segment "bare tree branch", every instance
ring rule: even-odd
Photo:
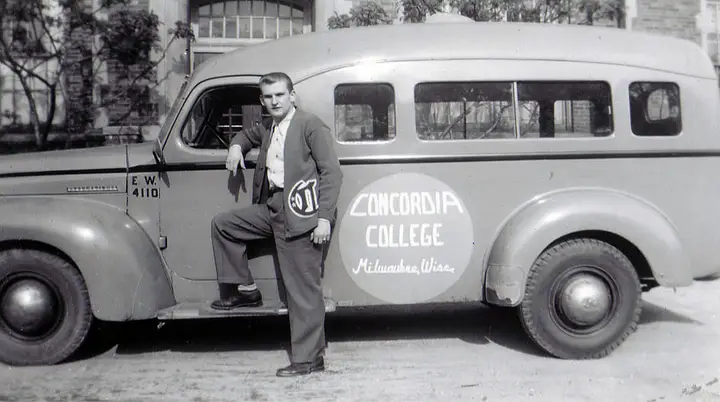
[[[101,0],[98,8],[83,1],[59,0],[51,5],[41,0],[18,1],[0,1],[0,61],[17,80],[28,103],[30,124],[39,150],[43,148],[53,125],[60,100],[66,104],[66,129],[72,120],[72,129],[83,131],[93,120],[98,105],[92,97],[103,67],[111,69],[111,63],[119,63],[119,90],[112,93],[119,98],[104,102],[109,106],[134,97],[133,92],[143,95],[155,89],[157,78],[155,72],[159,64],[167,56],[168,48],[163,49],[159,47],[158,18],[153,12],[129,6],[129,0]],[[195,38],[188,25],[179,21],[168,47],[174,44],[176,38]],[[137,100],[133,98],[128,115],[138,110]],[[159,51],[160,60],[153,60],[149,51]],[[121,16],[120,21],[113,21],[111,16]],[[48,105],[40,110],[40,102]],[[74,77],[73,81],[65,81],[69,77]],[[116,118],[112,123],[123,122]],[[120,47],[120,53],[112,51]]]

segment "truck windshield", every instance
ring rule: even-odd
[[[167,114],[164,122],[159,133],[159,139],[161,144],[165,144],[164,143],[168,134],[173,121],[179,109],[183,103],[187,94],[187,88],[189,79],[190,78],[186,76],[179,90],[174,102],[171,107]]]

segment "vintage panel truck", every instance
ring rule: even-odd
[[[324,269],[324,290],[327,312],[364,306],[478,302],[515,309],[527,333],[549,355],[571,359],[605,357],[635,330],[641,310],[642,293],[658,286],[679,287],[720,272],[720,250],[715,243],[720,219],[720,141],[718,80],[708,56],[694,42],[610,28],[508,23],[426,23],[334,30],[281,39],[224,54],[205,62],[184,83],[155,142],[15,155],[0,158],[0,361],[11,365],[53,364],[64,360],[83,343],[93,320],[118,321],[153,319],[163,320],[286,313],[270,242],[253,248],[252,269],[266,301],[262,307],[215,313],[208,304],[219,295],[210,241],[210,221],[216,213],[249,205],[256,149],[247,154],[247,169],[235,176],[225,168],[228,139],[265,116],[259,100],[258,78],[269,71],[284,71],[294,80],[298,107],[316,113],[331,129],[345,178]]]

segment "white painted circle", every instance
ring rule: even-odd
[[[339,231],[339,244],[341,256],[346,270],[352,279],[361,289],[386,302],[398,304],[425,302],[445,292],[462,276],[470,260],[474,245],[472,222],[468,210],[458,194],[446,184],[430,176],[416,173],[398,173],[378,180],[365,187],[351,201],[341,223]]]

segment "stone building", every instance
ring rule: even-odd
[[[151,139],[156,135],[159,123],[165,118],[166,105],[171,104],[185,75],[191,72],[199,64],[218,54],[241,47],[253,45],[282,37],[327,29],[327,20],[335,13],[341,14],[349,11],[352,6],[367,0],[138,0],[137,6],[146,7],[158,14],[163,25],[160,31],[163,46],[169,39],[165,31],[177,20],[189,21],[196,35],[196,42],[176,41],[159,67],[158,76],[167,77],[161,84],[159,90],[160,97],[164,99],[156,109],[158,125],[144,128],[144,139]],[[720,0],[626,0],[625,29],[654,32],[692,40],[704,47],[716,63],[720,66],[720,42],[717,37],[720,32]],[[27,104],[18,83],[4,69],[0,69],[0,112],[6,111],[13,112],[22,120],[28,120]],[[376,0],[397,19],[398,6],[395,0]],[[107,116],[100,116],[94,125],[107,133],[112,133],[115,128],[107,127]],[[0,117],[0,126],[10,123],[6,117]]]

